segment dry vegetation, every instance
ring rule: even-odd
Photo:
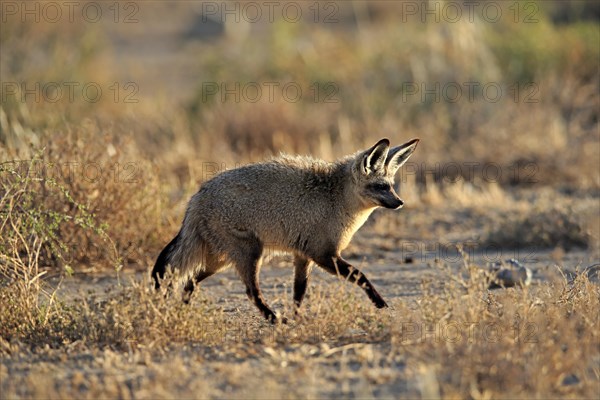
[[[235,28],[212,40],[185,39],[181,27],[191,26],[199,6],[184,1],[168,5],[172,21],[163,23],[167,4],[139,3],[138,24],[115,24],[107,17],[97,24],[36,22],[10,16],[0,24],[1,86],[0,120],[0,398],[265,398],[396,397],[449,398],[595,398],[600,392],[600,292],[597,273],[579,273],[599,260],[600,244],[599,24],[584,18],[598,12],[591,3],[539,3],[536,24],[515,23],[508,8],[499,22],[421,22],[419,17],[403,21],[402,7],[392,2],[340,3],[338,24],[277,22]],[[161,248],[177,229],[188,197],[218,169],[259,160],[278,152],[305,153],[331,159],[360,149],[385,135],[395,142],[420,136],[421,145],[399,178],[406,209],[401,213],[377,212],[345,252],[383,286],[393,308],[380,313],[357,289],[320,274],[313,280],[304,310],[294,317],[289,284],[264,280],[271,303],[292,322],[274,327],[261,321],[230,273],[194,298],[190,306],[151,291],[146,272]],[[492,248],[504,254],[538,254],[532,287],[489,291],[484,252]],[[305,92],[301,100],[224,101],[207,91],[205,83],[296,82]],[[408,84],[496,83],[520,89],[491,103],[480,95],[455,102],[410,94]],[[96,82],[104,91],[98,102],[85,101],[80,90],[55,102],[22,91],[47,82]],[[128,80],[137,84],[136,104],[123,102]],[[450,249],[459,256],[448,262],[439,248]],[[168,60],[154,70],[150,55]],[[106,279],[107,285],[85,292],[99,279]],[[109,87],[119,81],[119,101]],[[335,87],[334,103],[323,102]],[[458,244],[470,255],[457,252]]]
[[[64,303],[44,291],[38,279],[20,279],[2,290],[2,350],[4,361],[2,366],[3,394],[8,398],[18,397],[137,398],[182,396],[186,397],[293,398],[342,396],[433,397],[511,398],[535,395],[546,397],[593,397],[598,388],[599,289],[584,273],[571,282],[561,278],[528,289],[487,291],[487,276],[477,267],[467,262],[458,273],[442,265],[436,267],[436,282],[422,282],[423,296],[410,301],[395,300],[391,312],[377,312],[358,292],[334,282],[312,289],[306,309],[287,325],[271,326],[245,310],[227,313],[204,299],[186,307],[179,300],[155,295],[146,279],[95,297],[81,295],[78,302]],[[281,293],[284,311],[290,314],[289,293]]]

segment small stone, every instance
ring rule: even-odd
[[[531,282],[532,273],[530,269],[524,266],[514,259],[510,259],[501,264],[496,264],[492,266],[495,272],[495,276],[493,281],[489,287],[491,289],[504,287],[505,288],[517,286],[528,286]]]
[[[574,374],[572,374],[565,376],[562,380],[562,386],[570,386],[579,384],[580,382],[579,378]]]

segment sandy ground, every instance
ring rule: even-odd
[[[361,259],[352,256],[347,260],[362,270],[376,287],[383,297],[393,303],[397,301],[412,301],[422,295],[421,284],[424,280],[440,280],[439,271],[434,267],[441,262],[457,271],[464,263],[462,256],[456,252],[443,247],[437,251],[432,243],[428,253],[416,253],[413,248],[405,252],[385,252],[379,251],[377,255],[367,255]],[[505,249],[500,252],[469,252],[469,260],[487,270],[491,270],[491,265],[502,260],[515,259],[532,271],[532,286],[548,280],[560,279],[562,275],[573,276],[587,266],[600,262],[589,252],[578,250],[569,252],[563,255],[560,270],[552,251],[531,249],[514,249],[509,251]],[[48,280],[55,285],[60,285],[59,293],[67,299],[75,299],[80,295],[85,294],[101,298],[122,287],[130,286],[134,282],[150,285],[148,271],[127,270],[119,273],[106,271],[92,274],[78,274],[65,278],[54,277]],[[198,301],[209,302],[221,307],[234,318],[239,313],[257,313],[254,306],[247,299],[244,286],[233,268],[229,268],[202,282],[201,286],[194,294],[194,302]],[[264,263],[260,276],[262,289],[266,299],[287,297],[292,298],[293,268],[291,257],[277,256]],[[332,284],[347,285],[315,266],[309,285],[328,287]],[[355,292],[361,294],[360,289],[351,287]],[[406,257],[413,258],[407,263]],[[306,301],[310,302],[310,293]]]

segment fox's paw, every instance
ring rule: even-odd
[[[389,306],[382,298],[381,300],[376,302],[375,305],[378,309],[387,308],[389,308]]]
[[[278,317],[273,313],[266,316],[266,318],[271,324],[276,325],[279,323],[283,324],[287,324],[288,323],[288,319],[286,317],[280,316],[282,317]]]

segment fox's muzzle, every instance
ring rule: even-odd
[[[400,198],[396,197],[392,198],[386,198],[381,200],[381,206],[390,209],[398,209],[402,207],[404,203]]]

